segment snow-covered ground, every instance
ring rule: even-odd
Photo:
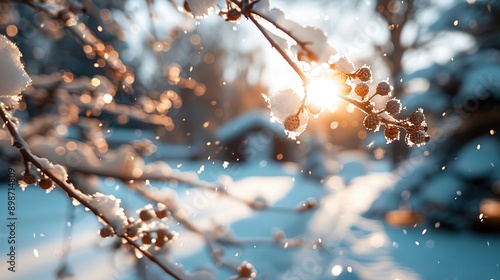
[[[293,208],[309,198],[314,198],[320,203],[317,210],[306,212],[267,210],[257,212],[244,205],[229,198],[178,186],[174,188],[183,202],[190,220],[204,229],[220,224],[227,227],[230,233],[242,243],[225,246],[224,259],[238,264],[244,261],[252,262],[257,271],[257,279],[500,279],[500,236],[493,234],[481,234],[467,231],[453,232],[424,223],[408,228],[394,228],[379,220],[367,219],[362,215],[383,190],[392,187],[393,182],[389,173],[372,173],[355,179],[345,186],[340,177],[333,177],[323,184],[301,175],[297,166],[280,164],[270,161],[260,160],[226,166],[221,162],[208,162],[178,161],[169,163],[185,171],[199,171],[201,180],[214,181],[222,175],[230,175],[233,179],[230,189],[232,194],[251,200],[255,198],[262,199],[276,207]],[[17,237],[16,273],[8,272],[6,260],[7,236],[6,225],[2,225],[0,244],[2,255],[0,279],[54,279],[64,257],[68,258],[67,271],[73,274],[73,279],[138,279],[133,266],[133,258],[126,252],[109,250],[114,241],[101,239],[96,232],[100,227],[95,217],[80,207],[73,207],[63,193],[58,191],[48,194],[36,187],[29,187],[23,192],[19,189],[16,194]],[[173,225],[180,233],[179,238],[172,247],[170,256],[173,261],[180,263],[189,271],[207,268],[216,272],[216,279],[227,279],[233,274],[227,270],[215,267],[203,240],[199,237]],[[113,194],[121,199],[126,210],[132,211],[149,203],[118,183],[102,179],[102,192]],[[277,231],[283,231],[287,238],[300,237],[304,239],[303,245],[296,248],[282,246],[272,242]],[[0,189],[0,208],[6,209],[6,187]],[[68,223],[68,209],[75,209],[75,219]],[[65,253],[68,237],[72,248]],[[1,211],[2,223],[6,223],[5,211]],[[150,265],[151,271],[157,271],[156,266]],[[155,187],[163,187],[153,182]]]

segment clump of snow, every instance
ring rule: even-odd
[[[72,151],[68,151],[60,155],[53,152],[58,146],[64,146],[71,140],[57,139],[50,141],[46,141],[46,138],[39,136],[34,136],[29,139],[29,144],[33,153],[44,157],[53,162],[57,162],[66,166],[70,169],[75,168],[82,171],[90,173],[105,173],[111,176],[123,178],[127,178],[131,176],[135,178],[140,178],[144,176],[145,164],[143,158],[136,154],[134,148],[130,145],[123,145],[115,150],[109,151],[105,154],[98,157],[92,146],[84,142],[74,141],[77,145],[78,149]],[[162,170],[155,171],[158,173],[163,172]],[[165,169],[169,167],[165,165]]]
[[[176,209],[179,207],[178,202],[179,202],[179,198],[177,194],[174,190],[170,188],[165,187],[160,189],[160,190],[155,188],[155,195],[159,201],[166,206],[167,209]],[[151,191],[151,188],[147,190]]]
[[[0,104],[7,108],[16,108],[21,98],[20,94],[25,88],[31,84],[31,80],[25,70],[21,60],[22,55],[17,46],[4,36],[0,34]]]
[[[331,65],[332,68],[337,71],[345,73],[350,73],[354,72],[355,68],[354,64],[349,61],[346,57],[342,56]]]
[[[47,171],[49,171],[60,180],[64,182],[66,182],[68,178],[68,175],[65,168],[59,164],[55,164],[51,162],[47,159],[34,156],[37,161],[37,162],[41,164],[43,169]]]
[[[279,26],[289,34],[295,42],[292,46],[291,51],[296,54],[299,60],[309,62],[314,61],[320,63],[326,63],[337,53],[335,48],[329,44],[327,35],[323,30],[309,26],[303,26],[286,17],[284,13],[281,9],[274,8],[270,9],[269,0],[262,0],[255,3],[254,6],[254,11],[255,11],[270,21],[276,26]]]
[[[124,209],[120,205],[121,200],[112,195],[106,195],[98,192],[90,197],[87,202],[103,216],[110,224],[118,234],[123,234],[125,231],[125,227],[127,224],[127,218],[124,213]]]
[[[302,105],[302,100],[296,92],[291,89],[286,89],[270,95],[271,96],[263,95],[263,96],[268,104],[268,106],[271,111],[271,122],[278,122],[284,124],[286,119],[290,116],[297,114]],[[285,133],[287,134],[289,138],[294,139],[298,136],[303,132],[304,132],[308,124],[309,116],[306,110],[302,110],[298,115],[300,122],[299,126],[296,130],[292,131],[285,129]]]

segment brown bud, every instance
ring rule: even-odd
[[[307,207],[308,209],[312,209],[316,208],[318,204],[317,200],[313,198],[309,198],[307,201]]]
[[[247,262],[243,262],[239,267],[238,265],[238,271],[239,273],[238,277],[244,279],[249,279],[247,278],[253,279],[256,275],[252,264]]]
[[[389,115],[393,116],[401,112],[402,106],[400,100],[396,99],[391,99],[386,103],[385,110]]]
[[[380,126],[381,119],[379,115],[374,113],[371,114],[365,117],[363,124],[364,125],[366,129],[374,131],[378,131],[378,130]]]
[[[142,243],[146,245],[147,245],[151,244],[152,240],[152,239],[147,232],[144,232],[142,238]]]
[[[385,128],[384,134],[386,139],[388,143],[390,143],[396,140],[399,140],[400,132],[398,128],[394,126],[389,126]]]
[[[151,210],[147,209],[144,209],[140,211],[139,216],[142,221],[148,221],[154,218]]]
[[[379,96],[384,96],[389,95],[389,94],[392,90],[391,86],[388,82],[384,81],[383,81],[379,83],[378,82],[376,89],[376,94],[381,95]]]
[[[159,229],[155,232],[157,232],[157,237],[155,241],[155,246],[159,247],[160,248],[164,246],[166,242],[165,239],[166,236],[164,231],[163,229]]]
[[[369,86],[365,83],[364,82],[356,84],[355,89],[355,93],[359,96],[364,99],[364,98],[369,92]]]
[[[367,82],[371,80],[372,74],[370,68],[366,66],[364,66],[360,68],[355,72],[355,77],[364,82]]]
[[[48,190],[54,187],[54,182],[49,178],[45,177],[40,179],[39,184],[40,187],[45,190]]]
[[[105,238],[113,236],[113,232],[111,228],[108,227],[104,227],[99,230],[99,232],[100,236],[104,238]]]
[[[32,174],[27,171],[25,171],[23,175],[22,181],[23,179],[24,183],[28,184],[32,184],[36,183],[36,177],[32,175]]]
[[[300,124],[300,121],[299,116],[295,115],[291,115],[285,119],[284,125],[286,130],[291,131],[295,131],[299,128]]]
[[[420,126],[425,120],[425,116],[422,109],[419,109],[411,114],[408,119],[409,119],[409,121],[415,125]]]

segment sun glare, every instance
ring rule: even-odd
[[[339,102],[341,100],[338,96],[342,90],[343,86],[338,79],[333,78],[328,75],[322,75],[311,80],[311,83],[307,86],[308,98],[308,102],[314,105],[319,106],[326,110],[334,111],[336,109]]]

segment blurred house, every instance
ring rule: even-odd
[[[297,149],[297,144],[286,137],[282,125],[270,122],[269,117],[269,112],[265,110],[252,110],[228,122],[221,126],[214,136],[215,152],[216,157],[222,160],[235,161],[243,162],[268,159],[272,159],[280,161],[297,161],[295,150]]]

